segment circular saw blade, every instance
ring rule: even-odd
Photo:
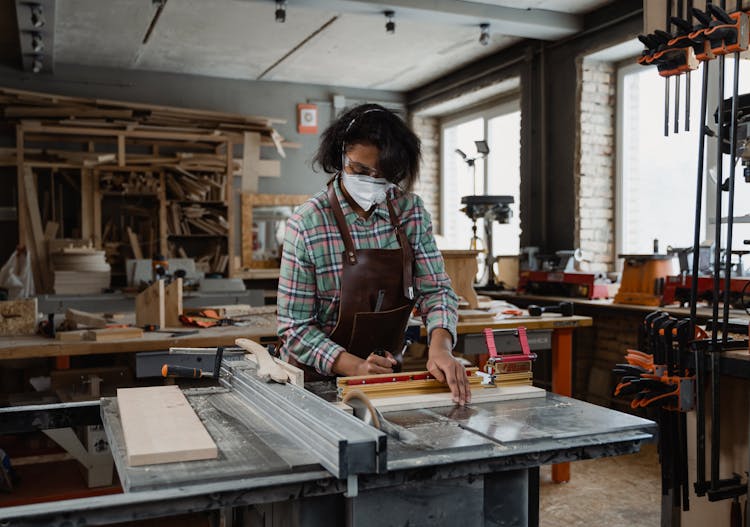
[[[381,428],[379,413],[365,394],[361,390],[353,389],[348,392],[344,397],[342,402],[350,406],[353,410],[353,415],[366,423],[380,430]]]

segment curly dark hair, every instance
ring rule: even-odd
[[[313,166],[320,166],[325,173],[332,174],[339,172],[342,168],[342,155],[347,145],[360,144],[371,144],[379,149],[379,169],[387,180],[400,186],[405,190],[411,189],[418,178],[421,153],[421,144],[419,139],[409,128],[399,116],[379,104],[362,104],[346,111],[323,132],[320,145],[313,161]]]

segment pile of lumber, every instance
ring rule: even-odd
[[[169,209],[170,213],[167,218],[168,220],[168,232],[172,235],[182,235],[205,234],[223,236],[228,234],[229,225],[225,217],[223,210],[215,207],[207,207],[196,203],[187,205],[182,205],[178,203],[172,203]]]
[[[97,294],[110,287],[111,266],[105,261],[105,252],[88,247],[68,247],[51,254],[53,273],[54,290],[56,294]]]
[[[117,192],[127,194],[157,194],[159,191],[159,178],[154,176],[151,172],[132,172],[128,173],[104,172],[99,176],[99,184],[102,191],[107,192]]]
[[[228,137],[239,143],[244,132],[259,132],[263,144],[274,145],[282,156],[284,138],[272,127],[287,121],[273,118],[213,111],[107,100],[64,96],[4,88],[0,88],[0,114],[8,121],[32,120],[43,124],[52,124],[63,127],[95,128],[113,131],[121,130],[131,132],[154,130]],[[205,159],[193,159],[192,163],[199,162],[203,167]]]
[[[167,188],[167,194],[170,199],[185,201],[224,201],[226,198],[226,192],[225,175],[216,173],[195,173],[180,167],[168,167],[171,171],[164,176]]]

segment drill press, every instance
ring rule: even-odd
[[[489,286],[494,285],[495,279],[493,267],[494,259],[492,252],[492,229],[494,220],[503,225],[509,223],[512,213],[510,206],[514,201],[513,196],[491,195],[462,196],[461,203],[465,206],[461,209],[472,221],[472,234],[471,249],[478,249],[476,242],[481,239],[477,236],[477,220],[484,219],[484,245],[482,249],[485,253],[484,268],[481,275],[481,279],[477,281],[479,286]]]

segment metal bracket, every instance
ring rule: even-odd
[[[349,498],[353,498],[358,496],[358,476],[353,474],[347,477],[347,488],[344,494],[345,497]]]

